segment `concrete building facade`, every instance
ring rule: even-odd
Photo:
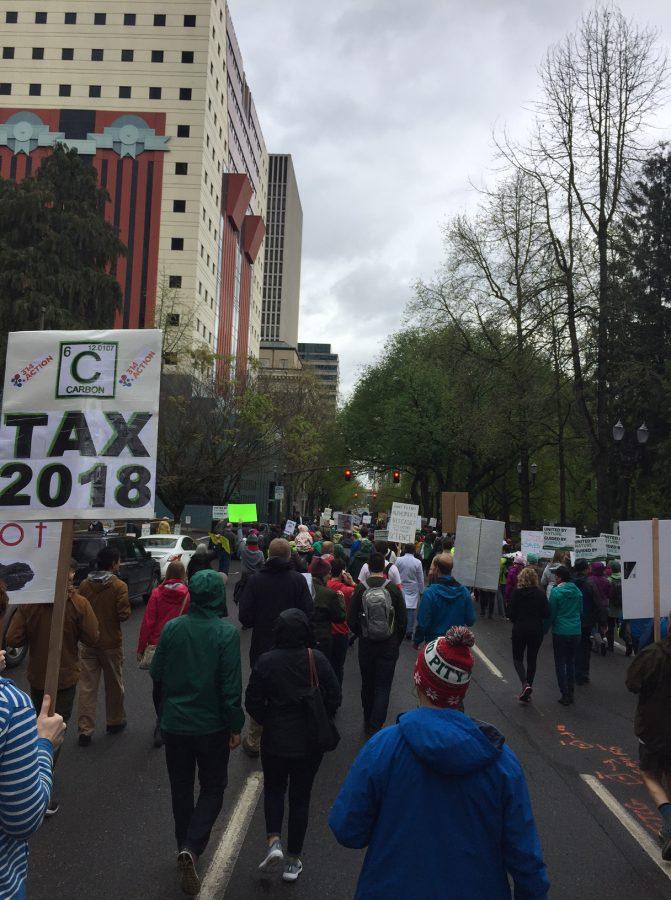
[[[330,344],[312,343],[298,343],[297,348],[299,357],[303,365],[303,368],[312,372],[323,387],[326,395],[333,403],[337,403],[339,383],[339,359],[338,354],[332,353]]]
[[[175,291],[179,317],[186,317],[192,344],[204,343],[213,353],[236,357],[239,371],[245,368],[248,355],[258,356],[260,344],[268,157],[251,93],[245,78],[241,54],[225,0],[164,0],[159,4],[142,0],[66,0],[0,0],[0,175],[19,179],[32,173],[57,142],[74,148],[95,167],[101,184],[111,196],[105,214],[129,249],[116,272],[123,291],[123,306],[114,324],[125,327],[154,326],[157,295],[162,291]],[[220,375],[231,374],[223,362]]]
[[[270,154],[269,160],[268,191],[262,318],[261,331],[262,341],[272,341],[286,343],[295,348],[298,340],[303,213],[291,155]]]

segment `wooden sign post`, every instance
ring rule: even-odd
[[[50,696],[49,716],[54,714],[60,669],[65,611],[66,611],[68,578],[70,567],[74,526],[74,520],[63,520],[62,525],[59,556],[49,642],[48,657],[45,680],[45,694]]]
[[[659,540],[659,520],[653,517],[652,522],[652,574],[653,596],[653,638],[655,642],[660,641],[661,637],[660,608],[660,563]]]

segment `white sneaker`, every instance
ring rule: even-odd
[[[284,870],[282,877],[285,882],[295,882],[303,870],[302,863],[299,858],[288,858],[285,863]]]
[[[271,871],[275,869],[284,858],[282,847],[280,840],[278,838],[269,846],[267,854],[263,860],[257,868]]]

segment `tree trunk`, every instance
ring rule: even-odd
[[[521,527],[526,530],[530,528],[531,520],[531,504],[530,489],[529,466],[529,451],[527,447],[522,447],[520,450],[521,471],[518,478],[520,487],[521,503]]]

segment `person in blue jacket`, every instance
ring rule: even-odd
[[[443,552],[434,558],[429,575],[429,580],[435,579],[425,590],[419,607],[414,635],[414,645],[417,649],[423,642],[429,642],[445,634],[450,627],[459,625],[472,626],[476,619],[475,612],[469,589],[456,581],[452,576],[453,558],[450,553]]]
[[[352,849],[368,848],[354,900],[388,900],[392,897],[438,896],[443,900],[510,900],[509,876],[513,879],[515,900],[546,900],[549,885],[524,774],[516,757],[495,727],[470,718],[459,710],[471,679],[473,634],[467,627],[452,627],[443,638],[432,641],[419,652],[414,675],[420,707],[399,717],[396,725],[384,729],[368,741],[356,759],[331,810],[329,825],[339,843]]]

